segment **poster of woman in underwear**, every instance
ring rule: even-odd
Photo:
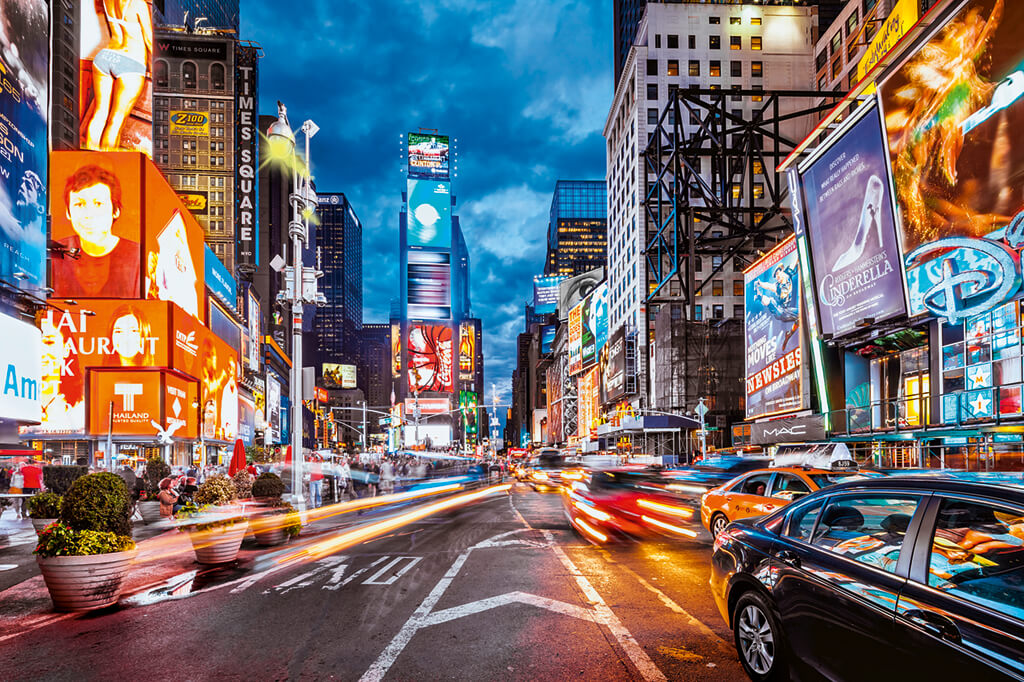
[[[82,8],[81,17],[80,86],[81,148],[93,150],[133,150],[152,155],[152,92],[151,69],[153,49],[152,9],[150,0],[88,0]]]

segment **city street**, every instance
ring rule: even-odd
[[[208,573],[193,581],[191,555],[173,558],[182,572],[146,589],[130,588],[116,608],[87,614],[58,615],[49,610],[22,614],[19,622],[7,621],[0,638],[5,654],[0,663],[0,680],[170,677],[176,679],[547,679],[733,680],[742,676],[729,632],[717,614],[708,587],[709,538],[689,543],[650,543],[595,547],[583,541],[567,524],[558,493],[540,494],[519,483],[510,492],[449,513],[430,517],[387,536],[313,562],[272,569],[259,559],[273,552],[245,543],[238,565]],[[0,572],[0,579],[16,574],[18,582],[37,575],[28,543],[0,550],[0,565],[32,565]],[[6,579],[0,601],[5,601],[21,587]],[[319,532],[323,521],[309,527],[303,535]]]

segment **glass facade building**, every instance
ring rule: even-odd
[[[607,248],[607,201],[606,182],[600,181],[558,180],[556,184],[549,213],[548,244],[544,274],[575,276],[606,264]]]
[[[156,0],[153,4],[154,16],[154,23],[159,26],[174,27],[178,26],[201,31],[205,29],[238,33],[239,27],[239,0]]]
[[[317,309],[314,324],[319,362],[359,364],[362,324],[363,293],[362,288],[362,255],[361,250],[362,226],[345,195],[318,193],[319,206],[317,211],[320,222],[317,228],[317,243],[320,248],[324,275],[318,287],[327,297],[327,305]]]

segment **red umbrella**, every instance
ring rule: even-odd
[[[289,466],[292,462],[292,449],[290,445],[286,449],[284,464],[285,466]]]
[[[232,459],[231,460],[228,471],[229,476],[233,476],[240,470],[244,469],[246,466],[246,458],[244,445],[240,439],[235,441]]]

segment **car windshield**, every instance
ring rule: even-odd
[[[537,466],[544,468],[561,468],[565,466],[565,460],[560,454],[553,453],[549,454],[543,454],[538,457],[537,462]]]
[[[858,474],[851,472],[834,472],[825,474],[826,473],[809,474],[809,476],[819,488],[824,488],[838,483],[844,480],[857,480],[852,477],[858,477]]]

